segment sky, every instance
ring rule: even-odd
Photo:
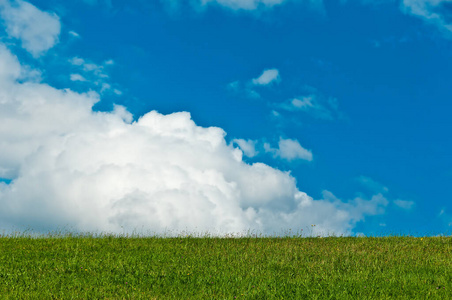
[[[452,180],[452,117],[452,0],[189,0],[82,0],[0,0],[0,232],[31,230],[42,233],[61,230],[92,232],[155,234],[206,233],[217,235],[256,233],[269,234],[301,233],[307,235],[450,235],[452,228],[452,208],[449,185]]]

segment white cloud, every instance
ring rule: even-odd
[[[96,64],[91,62],[87,62],[85,59],[78,57],[74,57],[70,59],[69,60],[69,64],[70,63],[74,66],[79,66],[85,72],[93,73],[94,74],[100,77],[106,78],[109,76],[108,75],[104,73],[104,66]],[[114,64],[113,60],[109,60],[105,62],[105,65],[109,66]]]
[[[107,82],[109,75],[105,72],[109,67],[114,65],[114,60],[107,60],[101,65],[91,62],[89,62],[82,58],[78,57],[74,57],[68,60],[70,64],[76,68],[80,72],[84,75],[78,74],[71,74],[71,80],[73,81],[77,80],[81,81],[85,81],[91,83],[95,89],[99,91],[102,94],[106,92],[106,91],[110,91],[117,95],[122,95],[122,92],[118,88],[113,88],[111,83]]]
[[[262,74],[257,78],[253,79],[252,81],[254,85],[266,85],[270,84],[274,82],[279,82],[280,80],[279,71],[276,69],[266,69],[268,70],[264,70]]]
[[[198,11],[203,9],[209,6],[213,5],[236,11],[256,12],[256,11],[260,12],[265,10],[269,10],[277,6],[290,2],[300,2],[306,4],[309,8],[314,9],[319,11],[323,11],[323,0],[254,0],[190,0],[192,1],[185,1],[189,3]],[[169,11],[179,10],[184,4],[184,0],[160,0],[166,7]]]
[[[73,81],[81,81],[83,82],[87,80],[81,75],[79,74],[71,74],[70,76],[70,80]]]
[[[111,85],[107,83],[103,83],[101,88],[100,93],[104,93],[106,91],[111,89]]]
[[[275,118],[280,118],[281,116],[281,115],[278,111],[272,110],[271,112],[271,116]]]
[[[12,0],[14,1],[4,0],[0,2],[0,17],[4,20],[7,34],[11,37],[21,40],[22,47],[32,54],[35,57],[40,56],[55,45],[57,43],[61,28],[59,17],[55,14],[42,11],[36,7],[29,3],[21,0]]]
[[[351,232],[356,222],[369,215],[381,212],[384,201],[378,196],[369,200],[360,199],[345,203],[338,200],[315,200],[298,190],[295,179],[290,174],[261,163],[248,164],[242,161],[242,152],[225,142],[225,133],[221,128],[211,127],[207,128],[196,125],[187,111],[164,115],[152,110],[135,121],[125,107],[116,105],[112,112],[96,112],[91,109],[100,99],[97,93],[77,93],[70,90],[60,90],[42,83],[16,81],[22,72],[18,59],[0,44],[0,66],[8,66],[0,69],[0,178],[13,179],[10,184],[0,184],[0,228],[5,229],[32,229],[38,232],[68,228],[72,230],[121,233],[125,232],[160,233],[169,230],[199,232],[209,231],[214,234],[243,233],[250,229],[266,233],[278,233],[289,228],[295,231],[316,223],[314,234],[346,234]],[[291,140],[280,140],[279,155],[289,158],[302,157],[307,160],[311,152],[304,152],[298,142]]]
[[[81,66],[85,64],[85,60],[81,58],[77,57],[74,57],[70,59],[69,62],[73,65],[77,66]]]
[[[281,4],[287,0],[201,0],[202,5],[211,4],[216,4],[235,10],[255,10],[259,8],[269,8]]]
[[[21,66],[17,58],[11,54],[7,48],[2,44],[0,44],[0,83],[2,88],[6,88],[4,85],[9,83],[15,80],[21,76],[22,70]]]
[[[302,97],[301,100],[296,98],[295,98],[290,101],[291,103],[290,109],[295,109],[306,110],[311,108],[314,107],[313,102],[312,104],[313,97],[311,96],[307,96],[309,97]]]
[[[253,157],[257,155],[258,153],[258,151],[256,149],[256,147],[257,141],[251,140],[238,139],[234,139],[232,142],[237,144],[243,152],[247,157]]]
[[[452,5],[452,0],[403,0],[402,9],[406,13],[414,15],[424,19],[427,22],[433,24],[437,26],[441,29],[449,33],[452,33],[452,24],[446,16],[449,12],[451,10],[444,7],[447,5]]]
[[[264,148],[266,152],[273,153],[274,156],[290,161],[297,160],[303,160],[312,161],[313,157],[312,152],[302,147],[298,141],[299,140],[286,139],[280,138],[278,145],[278,149],[273,148],[267,143],[264,144]]]
[[[295,112],[304,112],[311,115],[316,118],[328,120],[332,120],[336,118],[344,118],[343,114],[339,111],[338,106],[338,102],[336,98],[332,97],[326,97],[319,93],[315,88],[311,87],[305,87],[305,89],[312,92],[305,96],[301,96],[293,98],[281,103],[272,105],[275,107],[282,109],[286,111]]]
[[[356,180],[363,185],[372,191],[378,193],[388,192],[389,190],[387,187],[369,177],[363,176],[361,176],[356,179]]]
[[[394,200],[394,204],[399,207],[406,210],[412,210],[410,209],[414,208],[415,204],[413,201],[408,201],[397,199],[399,200]]]
[[[367,200],[361,197],[357,197],[350,201],[344,202],[337,198],[334,194],[326,190],[322,192],[324,200],[335,204],[340,209],[347,212],[349,218],[350,218],[356,222],[363,221],[366,215],[370,216],[383,214],[389,202],[383,195],[379,193],[372,196],[370,200]]]
[[[79,38],[80,36],[77,32],[73,31],[69,31],[68,33],[72,36],[76,38]]]
[[[265,69],[260,76],[251,80],[245,84],[241,84],[240,80],[232,82],[227,85],[228,90],[238,94],[242,94],[248,98],[257,99],[261,98],[261,95],[253,89],[257,86],[264,86],[269,85],[275,82],[280,82],[281,79],[279,75],[279,71],[276,69]]]

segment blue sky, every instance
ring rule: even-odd
[[[159,232],[163,230],[217,230],[221,233],[251,229],[267,232],[290,229],[295,231],[315,224],[319,234],[448,234],[452,228],[452,214],[448,185],[452,178],[451,138],[452,50],[451,2],[427,0],[337,1],[241,0],[219,1],[94,1],[4,1],[0,2],[1,23],[0,80],[4,90],[0,103],[0,175],[0,204],[5,208],[0,215],[0,224],[5,228],[33,227],[37,230],[49,230],[66,226],[78,230],[114,231],[139,228]]]

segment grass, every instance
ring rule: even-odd
[[[326,238],[274,237],[212,238],[176,237],[172,238],[74,235],[36,237],[24,235],[0,236],[0,294],[2,299],[452,299],[452,237],[430,237],[418,238],[403,236],[381,237],[330,237]]]

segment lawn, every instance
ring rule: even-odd
[[[419,238],[404,236],[378,237],[333,237],[323,238],[281,237],[259,237],[223,238],[182,236],[173,238],[76,235],[63,235],[34,237],[23,235],[0,236],[0,294],[2,299],[452,299],[452,237],[429,237]]]

